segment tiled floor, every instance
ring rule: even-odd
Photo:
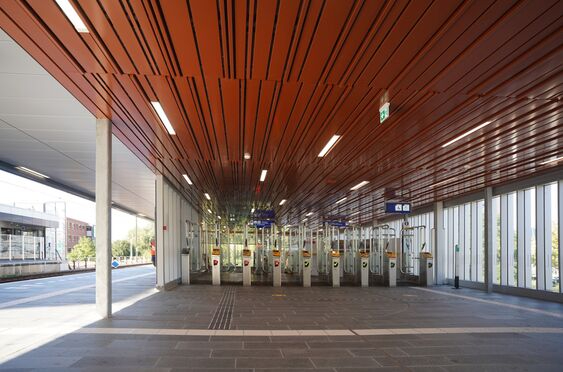
[[[17,314],[10,309],[0,310],[0,318],[9,310],[12,323],[0,321],[0,337],[32,337],[40,333],[60,332],[60,336],[2,364],[0,369],[32,370],[36,369],[110,371],[232,370],[245,371],[277,370],[370,371],[563,371],[563,305],[464,289],[455,291],[448,287],[437,287],[428,291],[415,288],[388,288],[326,287],[298,288],[185,286],[166,292],[138,295],[151,287],[153,278],[136,275],[136,279],[115,283],[117,293],[126,293],[138,301],[119,310],[111,320],[93,321],[89,324],[70,321],[60,325],[53,320],[40,326],[28,324],[14,324]],[[36,302],[36,311],[54,310],[52,298],[42,307]],[[23,315],[30,304],[18,305]]]

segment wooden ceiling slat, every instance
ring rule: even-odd
[[[300,222],[307,210],[318,210],[319,215],[360,209],[359,222],[382,217],[381,203],[394,192],[417,205],[458,195],[550,169],[538,164],[561,153],[563,137],[560,122],[563,81],[561,36],[563,4],[559,1],[479,2],[435,0],[382,2],[372,1],[202,1],[162,2],[154,0],[100,1],[71,0],[91,30],[90,34],[77,34],[53,0],[0,1],[0,25],[97,117],[110,117],[115,124],[114,133],[152,169],[165,174],[207,216],[206,208],[247,217],[251,206],[275,208],[281,220]],[[169,136],[149,103],[160,100],[178,135]],[[489,119],[492,124],[444,149],[441,145]],[[380,125],[377,111],[385,94],[391,102],[391,117]],[[316,157],[333,133],[344,136],[327,157]],[[358,192],[350,192],[349,187],[364,179],[371,182]],[[180,175],[186,171],[195,183],[188,187]],[[269,169],[266,183],[258,182],[261,169]],[[432,185],[453,176],[456,180],[433,189]],[[343,196],[349,197],[343,204],[333,204]],[[277,205],[282,198],[289,200],[282,208]],[[204,199],[203,192],[211,193],[212,201]],[[244,160],[245,151],[252,159]]]

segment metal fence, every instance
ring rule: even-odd
[[[122,257],[114,257],[112,261],[117,261],[119,264],[119,266],[124,266],[140,264],[146,264],[151,262],[151,259],[149,257],[139,256],[124,256]],[[94,268],[96,267],[96,257],[90,257],[83,260],[77,261],[69,261],[68,264],[71,270]]]
[[[54,247],[45,247],[45,238],[41,237],[18,235],[12,235],[2,234],[0,237],[0,259],[7,260],[56,260],[55,249]]]

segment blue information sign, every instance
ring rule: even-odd
[[[117,260],[113,260],[111,264],[112,267],[115,268],[119,267],[120,264],[119,263]]]
[[[411,205],[410,203],[406,203],[400,202],[402,203],[394,202],[386,202],[385,205],[385,212],[388,213],[395,213],[406,214],[411,213]]]
[[[346,216],[342,215],[333,215],[329,216],[325,216],[324,219],[324,223],[326,223],[330,225],[330,226],[339,227],[343,227],[347,226],[347,222],[348,218]]]
[[[275,211],[273,210],[254,210],[256,211],[252,214],[253,218],[263,220],[271,220],[275,219]]]

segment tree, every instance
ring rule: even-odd
[[[131,253],[130,248],[130,242],[126,240],[117,240],[112,243],[112,256],[117,257],[130,256]]]
[[[135,229],[131,229],[128,233],[128,237],[129,241],[138,242],[133,246],[135,247],[133,252],[138,253],[139,256],[150,256],[150,251],[151,247],[150,243],[155,239],[154,231],[153,227],[148,227],[144,228],[139,228],[137,231],[137,237]]]
[[[67,256],[69,260],[73,261],[73,264],[77,261],[85,260],[84,261],[87,266],[87,259],[92,258],[96,256],[96,252],[94,243],[91,238],[82,236],[79,241],[73,248],[71,252]]]

